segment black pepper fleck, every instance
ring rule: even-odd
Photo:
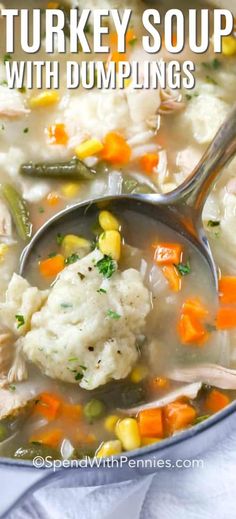
[[[94,347],[90,346],[89,345],[88,350],[92,352],[93,350],[94,352]]]

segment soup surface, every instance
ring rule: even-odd
[[[196,87],[191,91],[134,90],[130,79],[124,90],[84,90],[66,91],[62,86],[59,91],[9,90],[5,83],[5,62],[13,57],[2,54],[0,69],[0,161],[1,169],[0,230],[0,452],[2,456],[30,459],[39,454],[65,458],[114,455],[154,443],[199,423],[225,407],[235,398],[236,324],[235,213],[236,201],[235,160],[227,167],[211,193],[204,209],[203,222],[221,274],[219,300],[215,296],[208,269],[193,246],[134,204],[114,203],[104,206],[90,205],[86,211],[52,229],[34,249],[23,278],[17,274],[20,254],[30,237],[53,215],[77,202],[108,195],[156,192],[167,193],[179,185],[191,172],[235,101],[236,41],[234,33],[224,41],[222,54],[215,56],[210,45],[208,53],[193,58],[187,47],[178,59],[193,59],[196,63]],[[138,60],[141,65],[146,58],[140,44],[142,3],[135,2],[131,27],[127,35],[127,60]],[[119,61],[115,38],[111,28],[109,59]],[[68,55],[56,55],[61,63],[62,78]],[[170,0],[157,7],[163,12],[174,5]],[[154,59],[170,59],[164,48]],[[34,5],[46,9],[47,2],[34,1]],[[18,2],[9,0],[7,7],[19,7]],[[46,59],[42,48],[36,59]],[[25,1],[23,7],[32,8],[32,2]],[[16,51],[14,59],[26,59]],[[186,10],[186,3],[181,1],[178,7]],[[203,7],[196,0],[193,7]]]

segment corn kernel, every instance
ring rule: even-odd
[[[111,230],[119,230],[120,225],[118,220],[117,219],[111,212],[104,210],[99,213],[99,223],[101,227],[104,231]]]
[[[32,97],[29,101],[29,106],[31,109],[43,107],[47,107],[51,105],[53,105],[59,102],[60,98],[59,94],[57,92],[53,91],[44,91],[37,95]]]
[[[139,365],[134,368],[131,373],[130,378],[133,383],[140,383],[147,375],[148,371],[146,367],[142,365]]]
[[[5,256],[9,250],[9,246],[3,243],[1,244],[0,245],[0,262],[3,262],[5,258]]]
[[[132,82],[132,78],[128,78],[124,80],[124,87],[125,89],[129,87]]]
[[[104,457],[108,457],[120,454],[122,451],[122,446],[120,441],[118,440],[111,440],[113,441],[108,441],[103,443],[96,453],[96,457],[100,457],[98,458]]]
[[[143,437],[142,440],[142,444],[140,445],[145,446],[151,445],[153,444],[160,441],[160,438],[154,437]]]
[[[87,254],[89,252],[91,248],[91,244],[89,240],[85,239],[85,238],[74,235],[66,235],[63,240],[62,245],[62,252],[63,256],[67,258],[73,254],[80,252],[82,248]]]
[[[82,160],[98,153],[102,150],[104,146],[103,145],[100,141],[94,138],[86,141],[82,143],[74,149],[77,156],[80,160]]]
[[[116,435],[121,442],[124,449],[128,451],[141,447],[141,440],[137,421],[133,418],[124,418],[126,419],[119,420],[116,425],[115,430]]]
[[[76,197],[80,190],[80,187],[78,183],[66,183],[61,189],[62,194],[67,198],[72,198]]]
[[[117,415],[109,415],[105,420],[104,425],[105,429],[109,432],[114,432],[115,430],[116,423],[118,422],[119,418]]]
[[[99,248],[102,253],[109,256],[113,259],[117,261],[120,259],[121,251],[121,237],[119,232],[115,230],[111,230],[109,231],[105,231],[100,235],[99,240]]]
[[[222,37],[222,51],[223,55],[227,56],[231,56],[236,55],[236,38],[233,36],[224,36],[226,37]]]

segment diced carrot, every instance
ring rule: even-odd
[[[110,162],[114,164],[125,164],[129,162],[131,155],[131,149],[123,137],[119,134],[115,132],[110,132],[105,136],[104,143],[104,147],[101,153],[101,158],[106,161]]]
[[[194,298],[192,299],[187,299],[183,304],[182,309],[182,313],[188,315],[193,316],[193,315],[200,319],[204,319],[209,314],[208,310],[198,298]]]
[[[62,145],[66,145],[68,142],[68,135],[65,129],[65,125],[62,123],[59,123],[49,126],[48,131],[49,140],[51,144]]]
[[[219,411],[225,407],[230,403],[230,400],[228,396],[219,391],[215,389],[213,389],[209,394],[206,399],[205,404],[206,409],[211,412],[215,413]]]
[[[167,428],[170,433],[173,433],[178,430],[183,429],[192,424],[195,419],[197,415],[196,409],[187,403],[175,401],[165,406],[164,411],[164,416]]]
[[[180,263],[182,254],[183,252],[182,246],[180,244],[172,243],[157,243],[152,245],[152,248],[155,248],[154,261],[159,265],[171,265]]]
[[[130,28],[126,33],[125,39],[126,43],[126,45],[129,44],[131,45],[133,43],[137,40],[137,38],[136,34],[132,28]],[[113,47],[117,48],[118,42],[118,37],[117,32],[114,32],[110,34],[110,45]]]
[[[216,318],[216,325],[217,329],[222,330],[231,329],[236,328],[236,308],[234,307],[223,307],[218,310]]]
[[[57,448],[61,442],[63,437],[63,432],[61,429],[57,428],[56,429],[50,430],[42,430],[31,436],[30,441],[30,443],[36,442],[50,447]]]
[[[82,415],[82,406],[78,404],[76,405],[69,404],[65,403],[63,403],[61,409],[61,413],[62,417],[67,419],[70,420],[76,421],[80,419]]]
[[[59,396],[51,393],[47,393],[45,392],[40,394],[35,404],[34,411],[34,413],[36,413],[41,415],[49,421],[55,420],[55,419],[58,415],[62,402]]]
[[[155,390],[164,389],[168,387],[169,385],[169,380],[167,378],[163,377],[155,377],[150,383],[150,385],[151,389]]]
[[[58,204],[60,200],[60,196],[56,193],[52,192],[48,194],[47,198],[47,202],[49,206],[53,207],[57,205],[58,205]]]
[[[93,433],[87,433],[81,430],[77,430],[75,436],[76,441],[83,444],[91,444],[95,442],[97,438],[96,437]]]
[[[236,276],[223,276],[219,281],[219,294],[220,300],[222,304],[227,304],[236,303]]]
[[[182,282],[181,277],[174,265],[166,265],[162,267],[162,271],[169,284],[171,290],[175,292],[179,292],[181,289]]]
[[[145,173],[149,175],[153,173],[154,168],[158,165],[159,159],[159,158],[158,154],[152,153],[148,153],[140,157],[140,165],[142,169]]]
[[[144,437],[148,436],[149,437],[155,436],[159,437],[163,437],[164,433],[163,424],[162,408],[155,408],[153,409],[146,409],[140,412],[138,416],[138,422],[140,435]]]
[[[182,344],[196,344],[199,346],[201,346],[208,336],[208,334],[205,328],[201,322],[193,315],[191,316],[187,314],[182,314],[180,320],[178,324],[178,331]]]
[[[39,266],[40,274],[45,277],[54,277],[58,274],[63,270],[65,265],[64,262],[64,258],[62,255],[58,254],[58,255],[46,259],[39,262]]]
[[[127,61],[127,57],[126,53],[121,53],[117,51],[114,51],[110,53],[107,60],[107,64],[111,62],[115,62],[117,65],[120,61],[121,62]]]

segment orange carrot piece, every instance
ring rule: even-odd
[[[135,32],[131,27],[126,33],[125,39],[126,43],[127,44],[125,45],[134,43],[137,39],[137,37]],[[118,37],[117,32],[114,32],[110,34],[110,45],[113,47],[117,48],[118,42]]]
[[[194,298],[192,299],[187,299],[183,304],[182,309],[182,313],[187,315],[194,316],[200,319],[203,319],[208,316],[209,312],[208,310],[198,298]]]
[[[53,207],[57,205],[58,205],[58,204],[60,200],[60,196],[56,193],[52,192],[48,194],[47,199],[46,199],[49,206]]]
[[[222,304],[227,304],[236,303],[236,276],[223,276],[219,281],[219,294],[220,300]]]
[[[192,406],[187,403],[175,401],[165,406],[164,411],[164,416],[167,428],[170,433],[173,433],[178,430],[183,429],[192,424],[196,418],[197,414],[196,410]]]
[[[49,421],[55,420],[58,415],[59,411],[61,407],[61,400],[59,396],[51,393],[47,393],[45,392],[41,394],[40,394],[36,402],[34,409],[34,413],[40,414],[41,415]]]
[[[127,60],[127,54],[125,53],[121,53],[117,51],[114,51],[110,53],[107,60],[107,63],[114,62],[117,64],[120,62],[128,61]]]
[[[74,405],[65,403],[63,403],[61,409],[61,413],[62,417],[69,420],[76,421],[80,419],[82,415],[82,406],[78,404]]]
[[[217,329],[222,330],[224,330],[236,328],[236,308],[234,307],[223,307],[218,310],[216,318],[216,325]]]
[[[114,164],[125,164],[129,162],[131,155],[131,149],[130,147],[122,136],[115,132],[110,132],[105,136],[104,143],[104,147],[101,153],[101,158],[106,161],[110,162]]]
[[[171,265],[180,263],[182,254],[183,252],[182,246],[180,244],[172,243],[157,243],[152,245],[153,248],[155,248],[154,261],[159,265]]]
[[[178,324],[178,331],[180,339],[183,344],[195,344],[201,346],[208,336],[208,333],[203,325],[195,316],[191,316],[187,314],[182,314],[180,320]]]
[[[154,168],[157,167],[159,160],[159,158],[158,154],[152,153],[148,153],[139,158],[141,159],[139,161],[142,169],[145,173],[149,175],[153,173]]]
[[[53,448],[57,448],[61,442],[63,438],[63,432],[61,429],[57,428],[56,429],[50,430],[42,430],[31,436],[30,441],[30,443],[36,442]]]
[[[58,254],[58,255],[46,259],[39,262],[39,266],[40,274],[45,277],[54,277],[58,274],[63,270],[65,265],[64,262],[64,258],[62,255]]]
[[[215,413],[219,411],[225,407],[230,403],[230,398],[226,395],[219,391],[215,389],[213,389],[209,394],[206,399],[205,404],[206,409],[211,412]]]
[[[163,423],[162,409],[158,408],[152,409],[146,409],[140,412],[138,416],[138,422],[140,435],[144,437],[149,436],[149,437],[156,436],[162,438],[164,434]]]
[[[162,271],[169,284],[171,290],[175,292],[179,292],[181,289],[182,282],[181,277],[174,265],[165,265],[164,267],[163,265]]]
[[[48,131],[49,140],[51,144],[62,145],[66,145],[68,142],[68,135],[65,129],[65,125],[62,123],[59,123],[49,126]]]

